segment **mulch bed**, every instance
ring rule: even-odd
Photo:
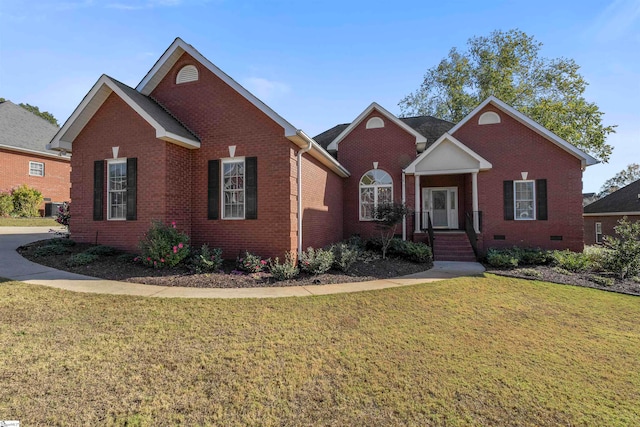
[[[627,294],[640,296],[640,283],[630,279],[621,280],[615,276],[609,273],[595,272],[588,272],[565,274],[558,272],[549,266],[526,266],[519,268],[507,270],[503,269],[496,269],[488,265],[484,265],[488,273],[504,276],[532,280],[538,280],[560,284],[586,287]],[[614,283],[609,286],[600,284],[593,281],[593,276],[603,277],[613,279]],[[522,274],[528,270],[535,270],[541,274],[540,278]]]
[[[335,270],[316,276],[302,273],[294,279],[285,281],[277,281],[268,273],[263,272],[254,274],[230,274],[235,268],[235,261],[225,261],[222,273],[214,273],[196,274],[183,267],[171,269],[152,269],[141,264],[125,260],[117,255],[102,256],[96,261],[85,266],[70,267],[66,265],[66,260],[72,255],[83,252],[93,245],[87,244],[77,244],[68,248],[68,254],[36,257],[34,253],[39,247],[47,245],[49,241],[45,240],[20,247],[17,252],[31,261],[61,270],[111,280],[165,286],[176,286],[206,288],[236,288],[317,285],[366,281],[402,276],[428,270],[433,264],[418,264],[395,258],[381,259],[371,254],[355,263],[347,273]]]

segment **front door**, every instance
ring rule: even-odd
[[[449,187],[445,188],[422,188],[423,220],[423,228],[426,228],[427,223],[426,216],[427,211],[430,214],[433,227],[443,229],[458,229],[458,199],[457,194],[458,190],[457,187]]]

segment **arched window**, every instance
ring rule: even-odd
[[[381,204],[393,202],[393,184],[391,176],[383,170],[377,169],[372,169],[363,175],[360,181],[359,188],[359,196],[360,220],[372,220],[374,209]]]
[[[176,84],[180,84],[195,81],[197,81],[199,77],[198,75],[198,71],[196,67],[192,65],[187,65],[181,68],[176,77]]]

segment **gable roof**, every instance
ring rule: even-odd
[[[0,148],[23,152],[60,158],[68,160],[69,156],[61,156],[58,152],[46,149],[46,145],[58,131],[58,127],[44,119],[21,107],[9,101],[5,101],[0,104]]]
[[[581,162],[583,170],[587,166],[593,165],[599,163],[599,161],[558,136],[557,135],[494,96],[490,96],[452,128],[448,131],[452,135],[480,111],[490,104],[507,114],[513,118],[547,139],[569,153],[578,158]]]
[[[72,143],[82,130],[108,97],[113,93],[119,97],[155,129],[157,138],[191,149],[200,147],[200,140],[187,129],[174,117],[152,99],[141,94],[132,88],[106,75],[102,75],[62,127],[47,146],[48,148],[72,152]]]
[[[413,117],[400,117],[399,119],[425,137],[427,147],[433,143],[455,125],[448,121],[429,116],[415,116]],[[349,123],[337,125],[315,136],[314,139],[322,146],[326,149],[333,140],[351,124]]]
[[[640,215],[640,180],[638,180],[584,207],[584,213],[588,214],[611,213],[628,214],[632,213]]]
[[[416,138],[416,145],[421,143],[426,144],[427,140],[424,135],[421,134],[403,121],[385,109],[375,102],[373,102],[350,124],[344,128],[340,134],[328,144],[327,149],[330,150],[338,150],[339,143],[357,127],[373,110],[377,110],[381,114],[401,128]]]
[[[445,160],[441,169],[430,169],[433,174],[452,173],[461,172],[467,173],[473,171],[487,170],[492,168],[492,164],[451,135],[445,132],[437,141],[430,146],[405,168],[404,172],[410,174],[414,174],[427,171],[422,171],[418,170],[418,166],[426,159],[439,151],[441,146],[447,143],[451,144],[459,150],[454,156],[458,158],[452,158],[451,153],[447,153],[447,160],[440,158],[439,161]],[[469,165],[468,162],[459,162],[463,157],[477,163],[478,164]],[[465,163],[464,170],[458,170],[461,168],[458,164]],[[472,169],[466,169],[470,166]],[[451,167],[452,164],[457,164]]]

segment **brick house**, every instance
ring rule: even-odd
[[[0,191],[7,192],[24,184],[41,192],[46,202],[60,202],[69,201],[70,195],[70,160],[69,156],[58,151],[47,150],[45,146],[58,131],[58,127],[44,119],[9,101],[0,102]]]
[[[403,201],[417,213],[403,223],[402,234],[405,239],[425,240],[428,218],[436,229],[451,231],[451,235],[471,236],[479,252],[490,246],[519,245],[582,249],[581,176],[583,168],[597,161],[495,98],[488,99],[457,125],[430,117],[398,118],[374,102],[350,124],[337,126],[313,138],[298,130],[182,40],[176,39],[135,89],[103,74],[52,141],[50,148],[72,152],[73,238],[133,250],[153,219],[175,222],[192,237],[193,243],[220,247],[229,259],[245,248],[264,256],[277,256],[311,246],[320,247],[357,233],[365,238],[375,232],[370,215],[375,204],[387,201]],[[471,227],[475,233],[458,233]]]
[[[603,236],[607,235],[611,236],[615,235],[614,227],[618,224],[618,221],[624,217],[631,221],[640,221],[640,179],[584,207],[583,220],[584,218],[584,241],[585,245],[601,244],[603,240]]]

